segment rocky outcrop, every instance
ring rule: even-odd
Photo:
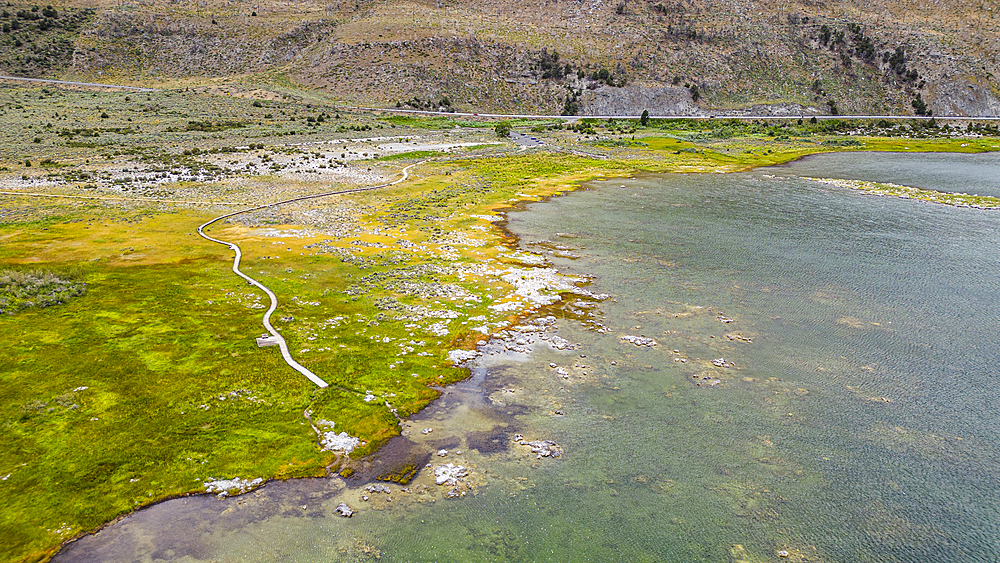
[[[707,113],[695,104],[688,89],[679,87],[650,84],[630,84],[624,87],[615,87],[605,86],[585,91],[581,97],[582,109],[581,113],[585,115],[634,116],[647,109],[651,115],[678,115],[703,116]]]

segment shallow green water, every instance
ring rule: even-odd
[[[976,158],[963,179],[963,156],[826,155],[787,166],[733,175],[664,175],[608,182],[510,214],[509,226],[529,249],[545,252],[559,244],[578,258],[549,257],[564,272],[594,275],[590,289],[615,296],[592,309],[582,301],[577,308],[610,329],[603,335],[568,317],[558,320],[559,335],[581,346],[569,352],[537,346],[532,356],[490,354],[473,376],[415,419],[406,446],[431,452],[447,447],[450,456],[430,461],[465,463],[474,486],[462,498],[446,499],[437,490],[401,492],[363,502],[339,481],[313,480],[274,484],[238,499],[188,498],[159,504],[65,550],[56,560],[316,561],[335,560],[430,561],[753,561],[986,561],[1000,560],[1000,453],[997,442],[1000,381],[1000,213],[873,196],[801,180],[802,175],[869,179],[951,191],[1000,179],[1000,159]],[[560,443],[563,457],[538,459],[510,440],[514,433]],[[331,514],[342,498],[362,510],[349,520]],[[656,338],[656,347],[636,346],[621,339],[624,334]],[[568,370],[567,380],[558,376],[550,362]],[[723,358],[729,367],[714,367],[709,361]]]

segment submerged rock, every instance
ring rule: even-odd
[[[515,441],[521,445],[529,447],[531,452],[535,454],[539,460],[543,457],[561,457],[563,450],[556,442],[549,440],[526,441],[520,434],[515,434]]]
[[[641,346],[652,347],[659,345],[653,338],[642,336],[629,335],[625,335],[620,338],[624,341],[629,342],[637,346]]]
[[[343,517],[347,518],[351,517],[355,513],[354,509],[345,503],[341,502],[343,503],[338,504],[334,511],[334,513]]]
[[[391,492],[390,488],[384,485],[380,484],[372,484],[365,487],[364,490],[370,493],[383,493],[390,494]]]

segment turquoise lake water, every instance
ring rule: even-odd
[[[359,484],[319,479],[277,483],[238,498],[191,497],[158,504],[65,549],[55,561],[534,561],[669,561],[986,562],[1000,558],[1000,213],[867,195],[804,180],[802,176],[866,179],[948,191],[1000,195],[1000,158],[996,155],[916,155],[859,153],[816,156],[792,164],[737,174],[653,175],[591,183],[588,188],[510,213],[508,225],[526,249],[544,253],[561,272],[593,276],[588,289],[613,296],[601,302],[572,298],[555,314],[558,333],[579,348],[558,351],[538,343],[532,355],[488,354],[469,379],[417,416],[397,449],[450,452],[430,463],[460,462],[471,470],[464,496],[451,499],[420,483],[359,503]],[[537,458],[512,439],[555,440],[565,451],[560,458]],[[351,519],[336,517],[331,510],[344,498],[361,510]],[[653,337],[656,346],[636,346],[622,336]]]

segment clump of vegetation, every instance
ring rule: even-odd
[[[498,138],[502,138],[501,139],[509,137],[511,130],[511,124],[506,121],[502,121],[495,126],[494,130]]]
[[[214,122],[207,120],[205,121],[189,121],[185,127],[185,131],[216,132],[225,131],[231,129],[237,129],[245,127],[245,123],[238,121],[230,121]],[[173,131],[169,127],[167,131]]]
[[[42,8],[36,5],[21,8],[5,3],[8,8],[0,12],[0,64],[0,70],[5,74],[34,76],[65,68],[72,60],[75,39],[84,25],[93,19],[96,10],[89,8],[84,9],[64,8],[58,10],[49,5]]]
[[[591,75],[591,79],[601,82],[613,87],[624,87],[627,82],[627,76],[624,70],[620,69],[614,72],[610,71],[606,68],[600,68]]]
[[[33,270],[28,271],[0,270],[0,314],[13,314],[21,310],[31,307],[46,307],[64,303],[74,297],[82,295],[86,289],[86,283],[61,278],[49,272]]]
[[[691,95],[692,101],[696,103],[700,99],[701,95],[697,84],[693,84],[688,87]]]
[[[397,101],[396,106],[398,108],[406,107],[421,110],[454,113],[455,109],[452,106],[452,102],[448,96],[444,95],[438,100],[429,99],[425,100],[415,97],[410,100],[404,101]]]
[[[920,93],[918,92],[914,100],[912,100],[911,104],[914,109],[915,114],[919,116],[928,116],[932,115],[932,111],[927,107],[926,102],[922,98]]]
[[[561,79],[564,77],[572,77],[575,73],[571,64],[567,63],[564,65],[559,62],[559,53],[554,49],[551,54],[546,49],[543,49],[539,59],[539,67],[542,72],[541,79]]]
[[[582,92],[570,88],[564,102],[564,106],[560,115],[577,115],[579,111],[579,97]]]

